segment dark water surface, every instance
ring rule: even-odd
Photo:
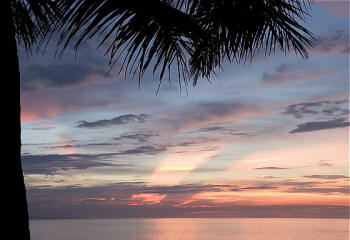
[[[293,218],[289,219],[273,218],[190,218],[160,218],[158,219],[113,219],[75,220],[32,220],[30,224],[31,228],[32,240],[214,240],[321,240],[349,240],[349,219],[301,219]]]

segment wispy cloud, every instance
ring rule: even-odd
[[[137,140],[139,142],[145,142],[149,140],[154,137],[159,136],[158,134],[144,133],[134,133],[132,134],[124,134],[119,137],[114,138],[114,140]]]
[[[149,193],[140,193],[138,194],[133,194],[131,197],[132,203],[131,203],[127,204],[130,205],[137,204],[135,205],[143,204],[152,205],[156,204],[160,204],[163,199],[167,196],[167,194]],[[136,201],[136,203],[134,203],[132,202]]]
[[[288,169],[290,168],[276,167],[259,167],[254,169],[261,170],[281,170]]]
[[[350,177],[343,175],[307,175],[303,177],[308,178],[323,179],[346,179]]]
[[[348,186],[343,186],[345,187],[322,187],[324,188],[316,187],[308,187],[310,188],[302,187],[293,188],[287,191],[290,191],[288,192],[301,193],[334,193],[349,194],[349,190],[350,190]]]
[[[319,160],[321,161],[317,164],[320,166],[326,167],[330,167],[334,165],[333,162],[332,162],[328,160]]]
[[[350,124],[345,118],[339,118],[337,119],[336,119],[325,121],[305,122],[307,123],[298,124],[296,129],[291,130],[290,133],[298,133],[323,130],[329,129],[340,128],[348,127]]]
[[[107,167],[105,166],[114,167],[120,167],[131,166],[128,164],[120,164],[103,161],[115,155],[115,153],[107,153],[105,154],[58,154],[36,155],[23,155],[22,158],[23,169],[25,174],[41,174],[48,175],[56,173],[61,170],[84,169],[95,167]]]
[[[331,75],[333,73],[332,72],[325,70],[316,69],[312,69],[308,68],[303,65],[299,64],[289,64],[285,63],[283,64],[282,64],[276,68],[275,72],[269,73],[271,72],[264,72],[262,79],[262,82],[266,83],[275,84],[292,81],[307,80],[311,80],[320,78]]]

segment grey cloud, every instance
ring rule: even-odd
[[[103,146],[115,146],[119,144],[113,143],[90,143],[88,144],[72,144],[60,145],[48,147],[44,147],[42,148],[51,149],[73,148],[86,147]]]
[[[231,189],[231,191],[237,191],[252,190],[262,190],[271,189],[275,189],[278,187],[274,186],[253,186],[249,187],[245,187],[235,188]]]
[[[67,64],[53,65],[32,65],[25,68],[24,70],[26,74],[23,75],[22,86],[23,90],[31,90],[35,89],[40,85],[48,87],[65,87],[77,85],[92,80],[88,77],[95,75],[105,78],[106,70],[80,64],[75,64],[65,63]]]
[[[136,140],[140,142],[145,142],[154,137],[158,136],[158,134],[144,133],[136,133],[134,134],[124,134],[119,137],[114,138],[114,140],[126,140],[124,139],[131,140]]]
[[[55,129],[55,127],[35,127],[31,128],[28,129],[32,130],[36,130],[40,131],[47,130]]]
[[[343,175],[307,175],[303,177],[308,178],[323,179],[347,179],[350,177]]]
[[[290,133],[298,133],[314,131],[330,129],[339,128],[343,128],[349,126],[350,123],[348,122],[346,118],[338,118],[332,120],[324,121],[306,122],[307,123],[298,124],[296,129],[291,130]]]
[[[220,126],[211,126],[209,127],[200,128],[196,131],[201,132],[227,132],[232,130],[226,127]]]
[[[141,146],[136,148],[123,151],[122,151],[117,155],[126,155],[139,154],[143,154],[154,155],[159,154],[167,150],[167,146],[162,146],[157,145],[153,146]]]
[[[256,168],[254,169],[261,170],[280,170],[289,169],[289,168],[275,167],[258,167],[260,168]]]
[[[307,116],[330,117],[343,117],[348,116],[349,112],[349,100],[345,99],[344,100],[326,101],[308,102],[290,105],[286,109],[283,113],[293,115],[294,117],[299,119]]]
[[[254,136],[254,134],[250,133],[242,132],[238,132],[234,129],[228,127],[222,126],[207,126],[209,127],[204,127],[197,129],[191,132],[197,133],[195,132],[201,133],[216,132],[229,135],[240,136]]]
[[[116,153],[108,153],[106,154],[59,154],[37,155],[22,155],[23,170],[25,174],[44,174],[46,175],[53,174],[60,170],[85,169],[93,167],[98,167],[109,166],[120,167],[129,166],[131,165],[119,164],[115,164],[104,161],[101,161],[107,159],[112,156],[116,155]]]
[[[109,162],[108,161],[117,156],[147,155],[156,155],[162,153],[167,150],[167,146],[162,146],[156,145],[154,146],[142,146],[117,152],[112,153],[90,154],[54,154],[40,155],[22,154],[22,159],[23,169],[25,174],[42,174],[47,175],[54,174],[61,170],[61,171],[65,171],[75,169],[85,169],[95,167],[127,167],[134,166],[131,164],[120,164]]]
[[[145,114],[141,114],[137,115],[133,114],[128,114],[124,115],[121,115],[117,117],[110,119],[105,119],[91,122],[85,121],[81,121],[79,122],[77,127],[82,128],[96,128],[107,127],[115,125],[127,124],[130,123],[142,123],[146,121],[150,116],[151,115]]]
[[[298,181],[286,180],[287,181],[282,181],[275,184],[290,186],[311,186],[315,184],[320,184],[317,182],[309,182],[301,181],[303,182]]]

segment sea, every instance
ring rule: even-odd
[[[349,240],[349,219],[331,219],[277,218],[148,218],[146,219],[89,219],[31,220],[30,224],[32,240]]]

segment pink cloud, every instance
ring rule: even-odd
[[[87,198],[83,198],[76,200],[77,202],[92,201],[105,201],[108,199],[104,197],[85,197]]]
[[[160,204],[163,199],[167,196],[167,194],[149,193],[141,193],[137,194],[134,194],[131,196],[131,200],[137,201],[141,203],[130,203],[129,205],[132,204],[137,205],[144,204],[149,205]]]

